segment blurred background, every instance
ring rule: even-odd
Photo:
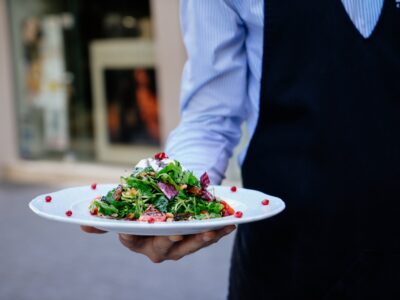
[[[232,236],[218,244],[176,263],[151,264],[146,258],[130,253],[119,244],[115,235],[97,236],[84,235],[77,227],[43,220],[28,211],[28,202],[35,196],[67,186],[115,182],[140,159],[149,156],[162,149],[168,134],[179,123],[179,96],[181,72],[186,57],[180,34],[179,0],[0,0],[0,237],[0,299],[160,299],[223,299],[226,294]],[[234,156],[228,168],[225,184],[240,184],[240,173]]]

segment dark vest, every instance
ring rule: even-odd
[[[379,21],[370,37],[365,40],[353,25],[340,0],[265,0],[264,56],[259,121],[242,169],[244,186],[281,197],[286,203],[287,209],[276,217],[259,222],[239,226],[233,253],[230,280],[230,299],[400,299],[400,8],[396,8],[396,0],[386,0]]]

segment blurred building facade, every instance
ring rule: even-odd
[[[73,181],[82,182],[88,180],[111,181],[123,169],[129,168],[139,159],[161,149],[168,134],[179,123],[179,95],[181,72],[186,57],[180,34],[178,0],[139,0],[135,1],[117,0],[110,1],[106,0],[0,0],[0,136],[2,141],[0,163],[0,173],[3,178],[27,181]]]
[[[180,31],[179,16],[179,0],[29,0],[0,0],[0,179],[61,185],[84,184],[91,182],[113,182],[140,159],[162,149],[169,132],[179,123],[179,101],[181,73],[186,57]],[[246,142],[244,138],[229,166],[227,173],[228,181],[240,182],[240,172],[236,162],[236,155]]]

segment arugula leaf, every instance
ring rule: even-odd
[[[138,167],[134,168],[132,171],[131,177],[135,177],[139,174],[143,172],[145,173],[154,172],[154,169],[150,166],[144,168]]]
[[[224,209],[224,205],[221,204],[221,203],[213,201],[214,202],[207,202],[207,210],[211,213],[213,213],[220,214],[223,209]]]
[[[189,171],[185,171],[183,174],[181,181],[182,185],[183,184],[200,187],[200,183],[199,181],[193,173],[194,172]]]
[[[162,174],[167,174],[172,178],[174,182],[179,183],[180,181],[181,176],[182,172],[182,168],[179,162],[175,160],[175,161],[170,163],[162,169],[159,172],[158,170],[157,177],[158,177]]]
[[[118,209],[116,208],[112,205],[107,204],[106,202],[98,201],[94,201],[94,203],[98,208],[100,213],[104,214],[105,216],[109,216],[114,214],[118,214]]]
[[[165,196],[161,195],[161,196],[156,197],[153,202],[155,207],[162,212],[166,213],[169,201],[168,200]]]
[[[113,190],[109,191],[105,197],[105,198],[106,199],[102,198],[102,201],[108,204],[111,204],[109,203],[114,202],[113,193],[114,195],[115,189],[111,189]]]
[[[143,180],[133,177],[127,177],[123,179],[125,179],[126,183],[130,188],[134,188],[141,191],[142,192],[147,194],[147,193],[151,194],[153,189],[159,191],[159,189],[155,183],[155,182],[148,180]]]
[[[163,182],[164,183],[172,185],[176,190],[180,190],[180,188],[179,186],[170,175],[166,173],[164,173],[157,175],[157,177],[158,180]]]

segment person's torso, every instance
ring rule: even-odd
[[[395,0],[386,0],[378,22],[369,38],[365,39],[355,27],[340,1],[296,1],[266,0],[264,43],[259,119],[242,170],[244,186],[282,197],[288,206],[285,212],[271,219],[239,227],[231,276],[231,286],[238,286],[247,293],[271,295],[271,299],[295,299],[294,295],[306,296],[310,299],[320,299],[322,295],[343,295],[332,299],[368,299],[360,295],[375,295],[384,289],[390,297],[396,287],[392,281],[400,275],[400,220],[400,204],[398,200],[400,193],[400,83],[400,11]],[[269,263],[261,267],[259,263],[267,258]]]
[[[258,121],[259,103],[261,85],[263,49],[264,25],[264,0],[235,0],[230,3],[237,13],[242,21],[242,25],[246,28],[245,46],[247,55],[247,60],[249,72],[247,87],[250,104],[247,108],[248,112],[247,126],[249,130],[250,136],[252,136]],[[336,0],[342,2],[343,6],[343,10],[347,13],[354,26],[354,30],[359,30],[363,37],[367,39],[374,29],[376,25],[380,15],[384,0],[367,0],[363,1],[343,0]]]

